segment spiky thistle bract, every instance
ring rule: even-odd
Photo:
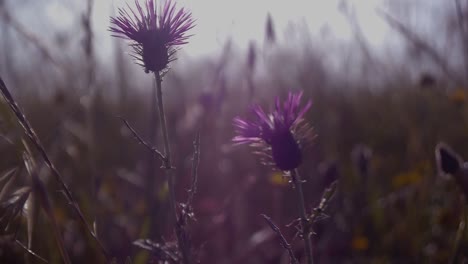
[[[158,8],[154,0],[145,0],[143,7],[138,0],[134,0],[136,8],[132,9],[128,4],[126,8],[119,8],[117,17],[111,17],[111,25],[110,30],[115,37],[131,40],[130,46],[134,49],[133,57],[137,60],[139,65],[143,66],[146,72],[160,72],[166,69],[171,61],[175,60],[175,53],[178,47],[187,43],[190,36],[186,33],[195,26],[194,21],[190,12],[183,8],[176,8],[175,0],[167,0]]]
[[[282,104],[277,96],[275,106],[272,112],[267,114],[260,105],[253,105],[252,112],[256,119],[252,121],[238,117],[234,118],[234,124],[237,134],[233,139],[234,142],[240,144],[249,144],[258,149],[257,153],[262,154],[270,159],[275,166],[281,170],[286,171],[291,171],[298,167],[302,162],[302,152],[304,144],[310,140],[313,134],[311,127],[302,119],[311,106],[310,99],[305,106],[301,107],[302,92],[296,93],[290,92],[287,99]]]

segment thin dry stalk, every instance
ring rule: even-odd
[[[37,192],[33,190],[32,195],[29,196],[26,206],[28,207],[27,222],[27,245],[30,250],[33,244],[34,237],[36,226],[37,226],[41,207],[40,204],[41,200],[38,196]],[[33,161],[31,157],[32,156],[31,151],[28,144],[24,138],[20,141],[22,141],[24,148],[24,152],[28,153],[28,160],[32,162]],[[37,169],[35,162],[31,167],[35,168],[34,171],[35,173]],[[27,166],[27,159],[23,158],[23,159]],[[28,166],[25,168],[31,170]],[[27,262],[30,262],[29,259],[26,259]],[[26,155],[27,154],[23,154],[23,157]]]
[[[32,188],[34,197],[38,198],[39,202],[51,224],[53,231],[59,250],[64,262],[67,264],[72,264],[68,254],[66,250],[65,244],[61,235],[57,221],[55,217],[49,196],[43,183],[39,178],[37,174],[34,166],[30,156],[25,153],[23,158],[26,168],[32,179]]]
[[[465,78],[468,78],[468,35],[467,31],[465,27],[466,23],[465,18],[462,12],[461,3],[460,5],[460,0],[454,0],[456,9],[457,17],[458,24],[463,46],[464,63],[465,73]]]
[[[281,231],[277,225],[271,220],[271,218],[264,214],[261,214],[261,215],[267,222],[271,228],[277,235],[280,241],[280,245],[285,249],[286,249],[288,253],[290,258],[290,262],[294,264],[298,264],[299,263],[296,257],[295,256],[291,246],[281,232]]]
[[[416,47],[426,53],[444,73],[445,75],[456,83],[460,85],[463,83],[450,67],[444,58],[432,47],[404,25],[404,24],[382,10],[378,9],[377,13],[386,20],[389,25],[395,29],[404,37],[409,41]]]
[[[26,135],[40,154],[46,164],[49,168],[59,184],[61,185],[64,194],[68,202],[78,216],[81,222],[95,240],[100,249],[101,253],[109,260],[109,255],[102,244],[97,237],[93,231],[91,227],[87,222],[78,204],[73,196],[71,191],[64,181],[61,175],[53,164],[34,130],[33,130],[25,116],[19,108],[16,102],[10,93],[6,86],[1,77],[0,78],[0,91],[3,97],[6,101],[8,105],[15,115],[18,121],[22,127]]]
[[[465,234],[466,227],[467,223],[466,223],[468,215],[467,209],[466,205],[465,207],[464,205],[463,210],[459,224],[458,229],[456,233],[456,237],[454,243],[451,260],[450,263],[454,264],[457,263],[457,258],[461,252],[460,252],[462,248],[462,243],[461,243]]]
[[[292,182],[295,188],[296,188],[297,200],[299,207],[301,223],[301,236],[304,241],[306,254],[307,258],[307,264],[313,264],[313,259],[311,239],[310,237],[311,233],[310,227],[311,228],[310,220],[307,216],[307,214],[304,200],[304,196],[302,188],[302,182],[299,174],[297,169],[291,171]]]
[[[198,175],[198,170],[200,159],[200,133],[198,132],[193,144],[194,146],[194,150],[192,160],[192,170],[191,174],[192,178],[191,187],[188,191],[188,196],[186,204],[188,207],[192,207],[193,200],[195,195],[197,191]]]
[[[49,263],[46,259],[42,257],[33,251],[29,249],[22,243],[18,240],[15,240],[16,245],[17,244],[28,253],[33,256],[35,257],[44,263]]]
[[[191,239],[188,232],[185,231],[186,226],[189,219],[194,219],[193,200],[195,195],[197,191],[198,177],[198,170],[200,159],[200,133],[198,133],[193,143],[194,147],[194,150],[192,158],[192,167],[191,178],[192,176],[191,186],[188,191],[188,195],[186,203],[182,205],[182,210],[179,217],[177,221],[177,232],[181,232],[179,236],[184,241],[184,245],[190,254],[190,241]]]
[[[95,65],[93,41],[92,19],[91,21],[94,0],[87,0],[87,5],[86,10],[82,17],[82,25],[84,33],[83,48],[86,60],[86,79],[85,88],[88,93],[89,100],[87,105],[85,105],[86,118],[87,146],[88,155],[87,156],[87,160],[90,171],[92,198],[96,202],[91,205],[92,216],[94,217],[93,226],[94,233],[98,236],[97,228],[98,224],[97,213],[98,201],[97,196],[98,186],[96,158],[96,135],[95,131],[96,113],[95,114],[96,106],[96,97],[97,93],[95,83]]]
[[[312,224],[319,218],[320,218],[328,206],[331,200],[336,192],[338,184],[338,181],[335,181],[325,190],[323,194],[320,202],[318,207],[314,208],[313,212],[310,218],[310,223]]]
[[[66,69],[50,54],[52,54],[48,49],[46,45],[34,34],[26,29],[21,23],[16,20],[7,12],[4,9],[0,9],[0,15],[4,19],[5,23],[11,25],[16,31],[18,33],[22,36],[29,42],[33,44],[44,56],[46,58],[55,66],[59,69]]]
[[[128,121],[121,117],[117,117],[120,118],[122,121],[131,132],[134,137],[139,143],[143,145],[155,155],[163,162],[164,162],[165,158],[163,154],[158,150],[145,141],[135,130],[129,123]]]
[[[362,65],[367,68],[366,70],[374,71],[378,71],[379,69],[370,49],[368,43],[360,25],[354,8],[344,4],[341,10],[351,27],[362,52],[367,62]],[[367,76],[369,74],[366,72]]]

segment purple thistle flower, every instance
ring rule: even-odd
[[[170,61],[175,60],[176,47],[188,43],[187,39],[191,36],[185,34],[195,26],[190,12],[182,8],[177,10],[174,1],[168,0],[161,6],[159,14],[154,0],[146,0],[143,8],[137,0],[135,0],[136,7],[136,11],[131,9],[127,4],[127,9],[119,8],[117,17],[111,17],[111,24],[110,31],[114,33],[114,37],[124,38],[133,41],[131,45],[134,50],[133,56],[138,62],[138,64],[144,67],[146,72],[159,72],[165,69]]]
[[[300,105],[301,98],[303,93],[301,92],[295,94],[290,92],[286,101],[281,104],[280,100],[277,96],[274,110],[267,115],[258,104],[253,107],[252,111],[256,118],[256,121],[250,121],[237,117],[234,120],[234,125],[237,129],[236,131],[238,135],[233,138],[233,141],[239,144],[247,144],[260,149],[259,154],[266,154],[267,157],[273,160],[274,164],[280,169],[284,171],[289,171],[298,167],[302,161],[302,146],[307,140],[311,138],[312,130],[308,124],[302,118],[311,105],[310,99],[305,106],[301,108]]]

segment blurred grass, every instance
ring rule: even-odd
[[[165,77],[168,122],[176,171],[178,201],[185,200],[190,183],[191,161],[194,140],[199,130],[201,134],[201,155],[197,194],[194,201],[196,220],[189,227],[201,263],[287,263],[288,257],[260,215],[267,214],[280,228],[298,256],[302,256],[300,239],[294,237],[296,229],[285,227],[298,216],[293,191],[281,174],[263,166],[247,147],[236,147],[231,144],[233,134],[232,117],[248,115],[248,105],[257,102],[271,107],[275,95],[285,95],[289,89],[304,89],[304,98],[312,98],[313,105],[306,118],[314,127],[317,137],[311,147],[307,149],[301,173],[306,180],[304,190],[309,208],[317,206],[323,191],[334,179],[339,178],[339,189],[325,214],[330,216],[314,225],[313,247],[316,263],[447,263],[452,257],[457,229],[466,206],[454,181],[437,176],[433,147],[440,141],[447,142],[464,157],[468,157],[468,87],[452,87],[449,81],[413,83],[394,72],[387,73],[391,78],[383,79],[378,88],[366,81],[351,83],[327,72],[314,50],[294,51],[274,47],[256,56],[257,63],[238,63],[252,57],[252,49],[246,55],[227,47],[219,57],[179,64]],[[167,188],[162,170],[158,170],[150,205],[145,195],[147,174],[146,165],[147,150],[135,141],[117,115],[125,118],[148,140],[151,78],[134,72],[141,69],[129,65],[129,58],[118,58],[116,69],[97,63],[94,87],[93,129],[95,146],[89,146],[87,137],[89,93],[82,89],[80,80],[87,72],[80,54],[72,54],[75,64],[68,65],[63,76],[52,70],[47,59],[37,59],[24,69],[8,67],[8,84],[78,201],[88,220],[96,218],[99,237],[118,263],[124,263],[129,255],[135,263],[146,263],[155,257],[131,244],[137,239],[148,238],[158,242],[169,241],[174,238],[168,220]],[[44,164],[37,157],[38,175],[45,184],[54,205],[54,213],[73,263],[100,263],[104,261],[92,239],[80,225]],[[22,166],[23,134],[3,101],[0,107],[0,172],[18,168],[18,176],[9,187],[8,198],[20,187],[30,185],[30,178]],[[41,263],[25,253],[12,239],[14,233],[20,241],[27,245],[27,222],[32,214],[26,205],[22,216],[15,221],[19,229],[2,231],[0,238],[0,263]],[[32,250],[52,263],[60,263],[60,255],[45,216],[41,214],[34,229]],[[351,154],[363,148],[371,150],[366,172],[360,168]],[[468,239],[466,233],[461,243],[459,263],[468,258]],[[92,173],[96,176],[97,196],[92,195]],[[0,215],[5,214],[5,205],[12,200],[4,199],[0,208]],[[155,220],[150,222],[150,209]]]
[[[323,162],[336,161],[340,180],[340,191],[327,213],[330,217],[316,225],[314,251],[320,263],[332,263],[336,261],[360,261],[376,263],[414,262],[443,263],[449,259],[463,204],[457,186],[451,181],[444,180],[437,176],[434,160],[434,146],[441,140],[448,142],[464,156],[468,155],[465,141],[468,122],[466,92],[462,90],[447,91],[441,87],[402,86],[375,91],[362,89],[351,91],[319,89],[304,87],[305,97],[313,99],[313,106],[307,118],[313,125],[318,137],[307,152],[306,161],[301,169],[307,181],[305,188],[308,205],[316,205],[328,179],[318,169]],[[193,82],[177,81],[178,88],[171,87],[172,76],[168,75],[168,89],[177,89],[177,94],[171,93],[168,124],[176,132],[171,134],[177,171],[179,200],[183,199],[190,182],[190,160],[193,140],[197,130],[201,129],[201,159],[199,171],[199,191],[195,200],[196,221],[191,227],[196,245],[204,245],[197,250],[203,263],[218,263],[224,260],[275,262],[284,254],[272,238],[256,246],[253,234],[266,227],[258,214],[265,213],[274,217],[277,223],[283,226],[293,220],[296,214],[291,188],[269,169],[259,164],[247,147],[231,147],[230,139],[233,134],[231,122],[234,115],[246,115],[245,107],[249,90],[231,90],[217,107],[199,100],[203,92],[190,89]],[[84,120],[78,97],[69,96],[63,88],[58,87],[62,98],[33,99],[27,96],[20,98],[20,105],[26,112],[57,166],[76,195],[84,212],[89,212],[91,205],[97,206],[98,229],[102,239],[112,254],[122,260],[137,253],[138,249],[130,244],[133,240],[146,237],[148,225],[156,225],[161,235],[171,238],[166,213],[167,189],[160,183],[154,186],[154,202],[158,204],[158,222],[147,223],[148,208],[143,194],[145,171],[143,166],[146,149],[135,142],[116,115],[127,117],[138,131],[147,131],[147,97],[138,94],[128,98],[125,111],[116,103],[101,94],[96,112],[96,146],[94,146],[99,183],[97,201],[91,200],[89,170],[86,160],[86,146],[79,135]],[[47,184],[56,205],[55,211],[71,255],[75,261],[96,261],[100,258],[92,241],[79,226],[53,181],[43,169],[41,176]],[[372,151],[369,175],[360,175],[351,158],[352,149],[359,144],[366,144]],[[16,146],[1,142],[2,168],[19,167],[20,156],[15,153]],[[3,125],[3,134],[15,143],[22,135],[12,121],[9,113],[2,107]],[[32,250],[49,260],[58,254],[51,237],[47,243],[34,244]],[[50,228],[36,228],[36,237],[47,238]],[[184,93],[184,105],[178,99],[179,93]],[[286,229],[285,233],[290,239],[294,232]],[[271,94],[284,94],[286,90],[280,89]],[[25,175],[17,183],[28,182]],[[250,252],[248,247],[260,248]],[[158,177],[163,177],[162,171],[158,171]],[[462,245],[466,249],[466,237]],[[298,247],[298,239],[292,243]]]

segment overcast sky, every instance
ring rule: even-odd
[[[280,39],[289,26],[296,24],[307,25],[311,32],[319,32],[326,25],[330,31],[339,38],[346,39],[351,38],[351,32],[347,21],[338,9],[338,0],[232,0],[177,0],[178,4],[191,10],[198,25],[191,31],[194,35],[191,39],[189,44],[184,48],[185,52],[194,56],[209,54],[222,46],[227,38],[231,38],[240,46],[247,46],[248,42],[252,40],[261,43],[264,37],[265,20],[269,12],[272,16]],[[376,7],[382,4],[382,0],[355,0],[347,2],[353,3],[362,25],[363,30],[371,44],[379,45],[385,42],[385,38],[388,32],[388,26],[378,17],[374,11]],[[43,6],[45,11],[44,16],[59,30],[66,30],[73,27],[77,22],[76,10],[83,9],[84,0],[69,0],[65,1],[49,0],[41,0],[47,4]],[[96,0],[93,14],[94,28],[99,39],[98,45],[107,45],[110,40],[107,30],[109,26],[109,16],[115,12],[116,8],[124,6],[128,3],[133,4],[135,0]]]
[[[194,35],[185,48],[186,52],[194,56],[208,54],[221,47],[227,38],[231,38],[240,46],[247,46],[248,41],[262,42],[264,37],[265,20],[268,13],[272,14],[279,38],[294,24],[306,25],[312,34],[319,32],[325,28],[338,38],[346,40],[352,38],[352,34],[348,21],[338,9],[340,0],[179,0],[178,5],[190,9],[198,24],[192,31]],[[21,0],[6,0],[13,11],[27,27],[33,31],[41,33],[46,29],[51,32],[65,32],[78,27],[80,23],[80,14],[84,9],[85,0],[37,0],[33,1]],[[378,7],[386,8],[385,2],[406,2],[399,0],[343,0],[354,8],[363,32],[371,45],[378,46],[388,42],[390,30],[386,23],[374,11]],[[111,39],[107,30],[109,26],[109,16],[115,13],[117,8],[128,4],[133,5],[134,0],[94,0],[93,24],[98,40],[97,46],[106,46],[110,43]],[[412,16],[416,19],[424,18],[424,13],[428,17],[424,9],[446,0],[412,0],[410,4],[422,3],[425,7],[421,12],[422,16]]]
[[[320,45],[330,43],[325,41],[323,32],[337,42],[352,43],[356,40],[348,21],[339,8],[341,2],[345,2],[353,9],[366,41],[374,51],[387,59],[394,59],[387,50],[396,50],[403,45],[401,36],[392,29],[387,24],[376,12],[377,7],[387,10],[413,29],[417,30],[430,41],[444,43],[442,38],[438,39],[434,37],[434,32],[440,27],[438,17],[449,8],[453,8],[453,2],[444,0],[286,0],[177,0],[178,6],[190,9],[196,21],[196,26],[192,31],[193,36],[188,44],[183,47],[183,56],[198,58],[215,53],[223,47],[227,39],[232,39],[237,48],[246,49],[250,41],[255,41],[259,47],[263,44],[266,16],[271,13],[279,41],[287,44],[295,42],[289,38],[291,31],[298,31],[300,37],[302,32],[307,32],[306,37],[312,36],[314,44]],[[79,46],[83,37],[80,17],[85,9],[86,0],[7,0],[12,14],[28,29],[44,40],[44,42],[54,44],[56,33],[61,33],[72,45]],[[92,19],[97,55],[106,60],[112,55],[115,40],[109,36],[109,17],[117,12],[117,8],[134,4],[134,0],[95,0]]]

